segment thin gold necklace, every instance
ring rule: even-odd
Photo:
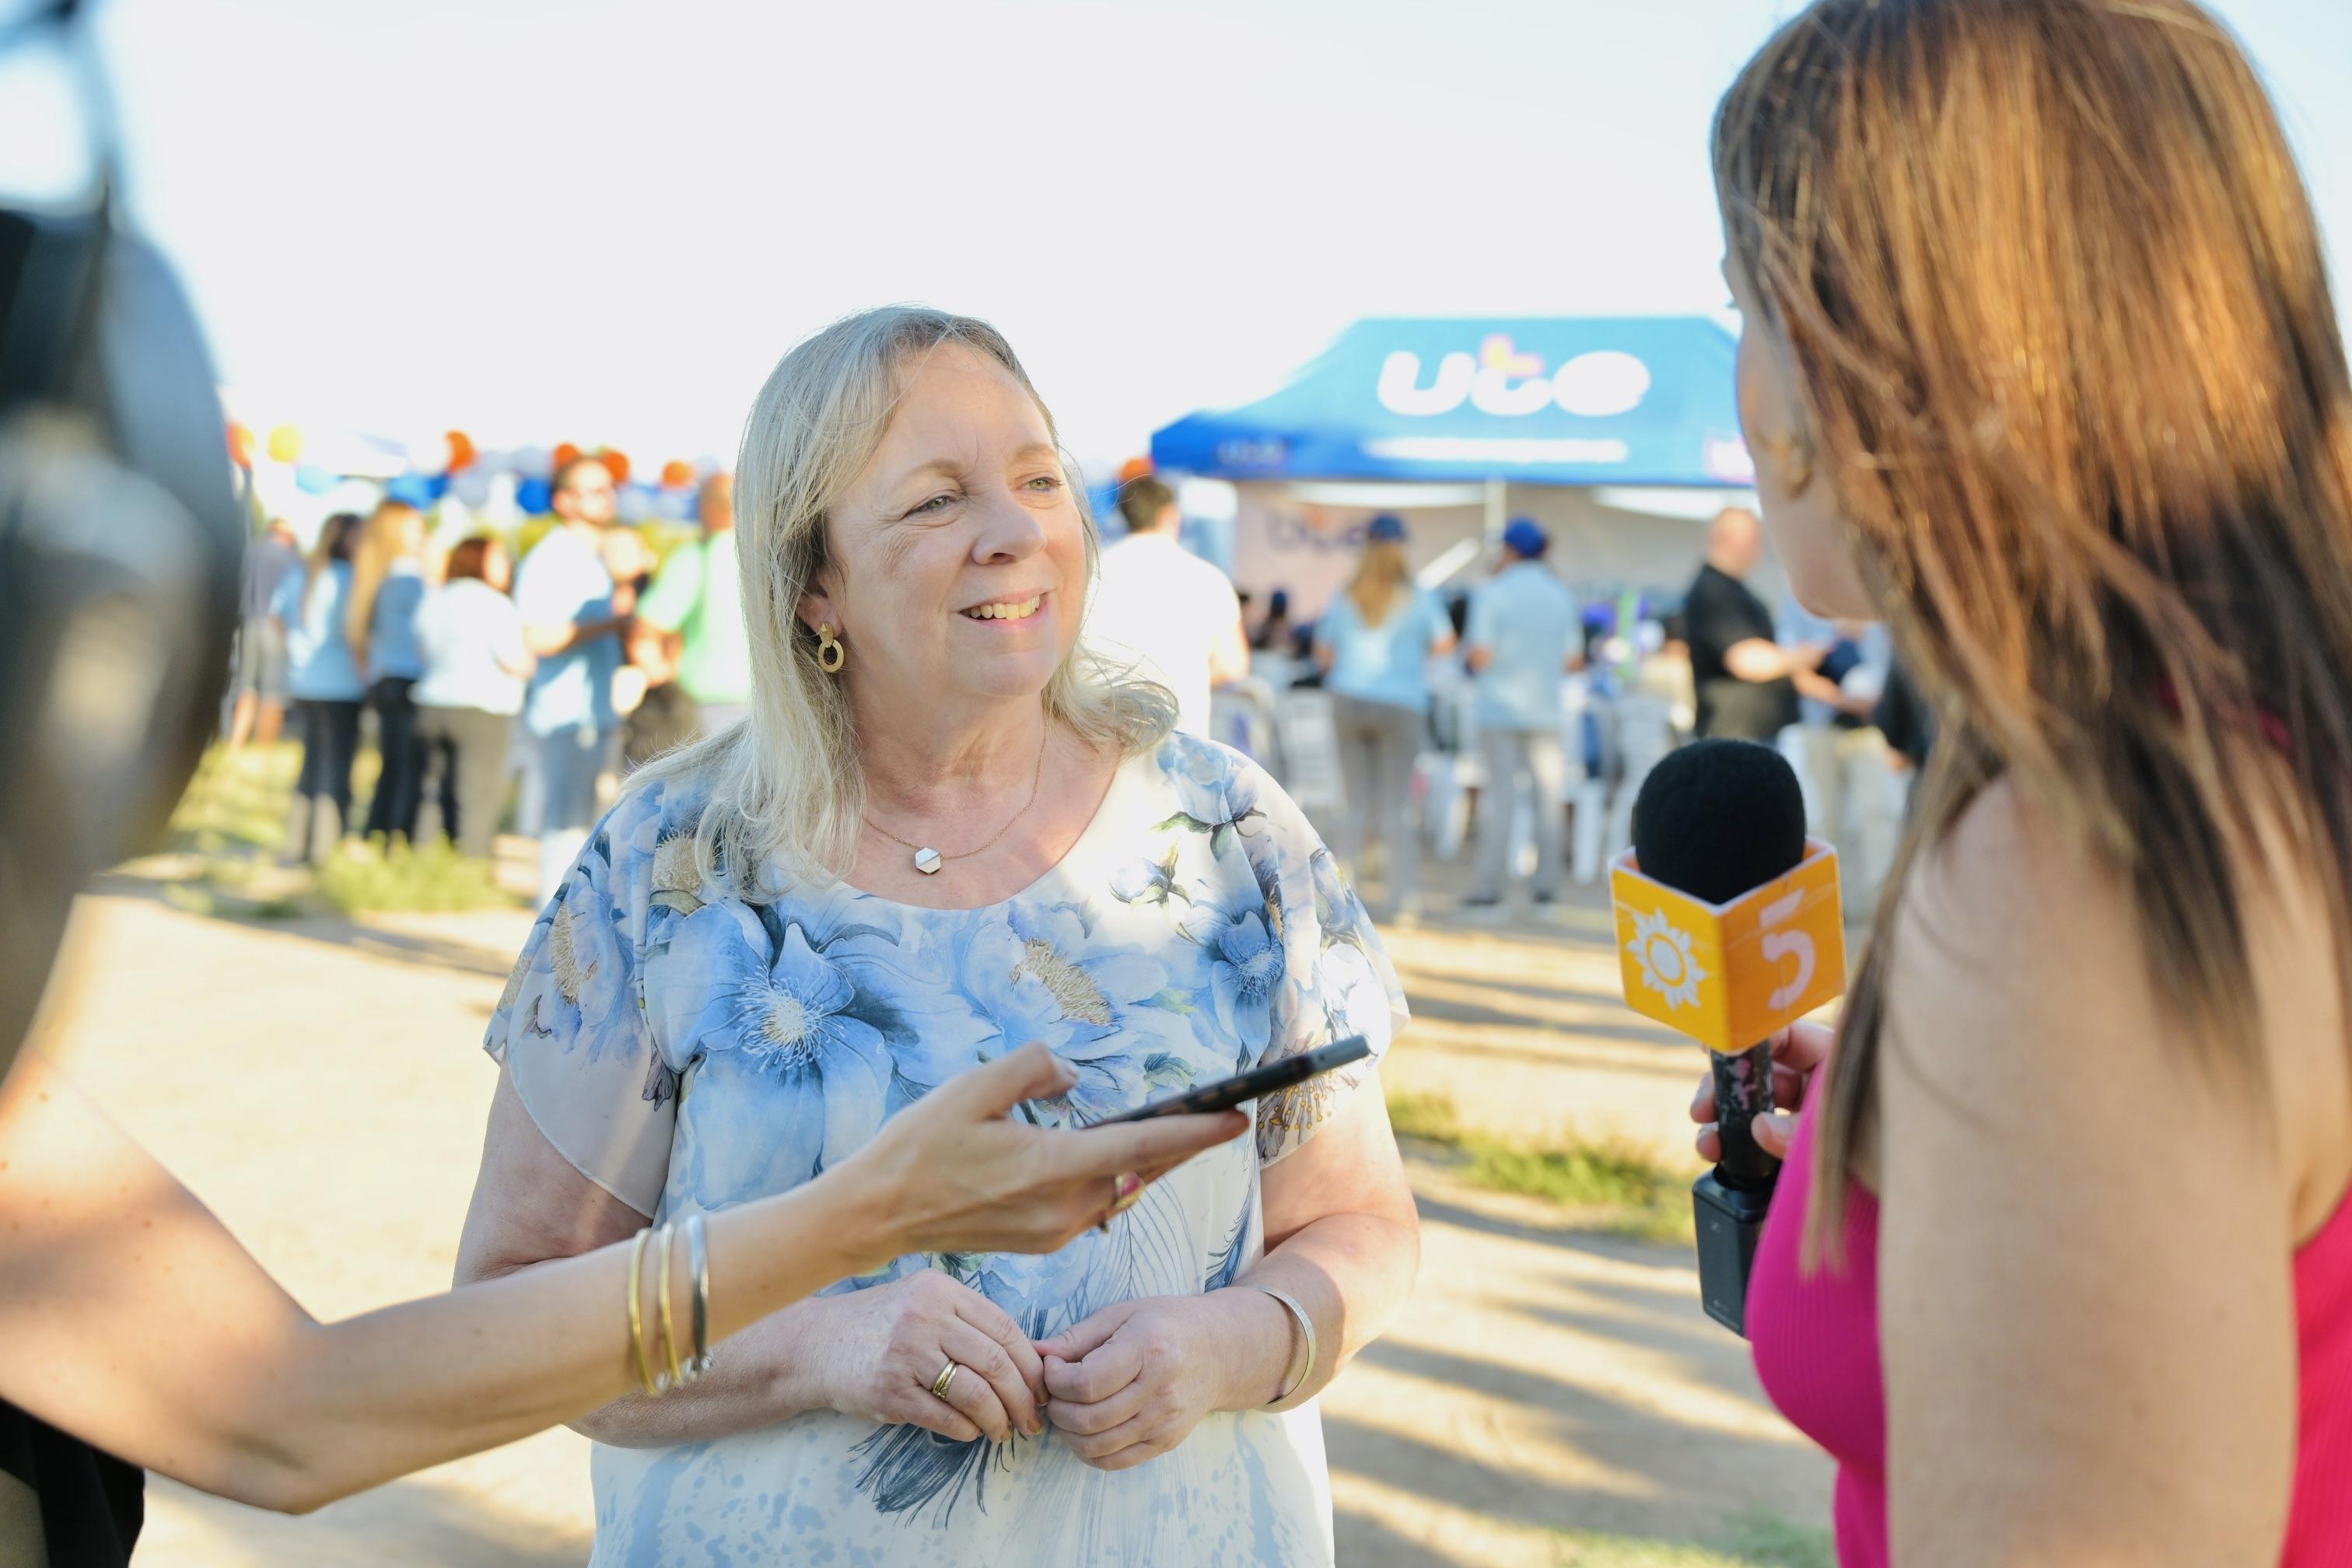
[[[992,847],[1034,805],[1041,784],[1045,739],[1042,738],[1030,795],[1023,807],[983,844],[971,850],[947,855],[933,847],[917,845],[896,835],[866,816],[862,817],[866,826],[891,841],[913,851],[913,866],[926,876],[938,873],[946,861],[972,858]]]

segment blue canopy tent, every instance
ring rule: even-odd
[[[1696,316],[1653,318],[1371,319],[1358,322],[1273,395],[1232,410],[1192,414],[1154,434],[1151,455],[1159,468],[1231,479],[1339,479],[1643,487],[1743,487],[1753,480],[1735,408],[1733,338],[1716,321]]]
[[[1154,434],[1150,455],[1161,471],[1234,482],[1239,499],[1232,572],[1251,591],[1286,590],[1311,615],[1343,578],[1367,520],[1378,510],[1398,511],[1412,520],[1416,569],[1433,583],[1469,568],[1512,513],[1531,514],[1553,531],[1555,567],[1593,593],[1685,578],[1699,552],[1700,520],[1754,478],[1737,417],[1733,335],[1706,317],[1370,319],[1356,323],[1275,394],[1235,408],[1191,414]]]

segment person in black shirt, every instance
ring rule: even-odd
[[[1793,672],[1818,668],[1827,650],[1815,645],[1786,649],[1776,643],[1772,614],[1744,581],[1761,562],[1765,545],[1759,519],[1752,511],[1734,507],[1717,515],[1706,558],[1684,605],[1696,692],[1696,734],[1773,742],[1782,729],[1798,721],[1799,707]]]

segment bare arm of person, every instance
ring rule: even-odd
[[[1236,603],[1233,621],[1213,646],[1210,663],[1210,677],[1213,685],[1225,685],[1244,679],[1249,674],[1250,659],[1246,632]]]
[[[37,1054],[23,1053],[0,1094],[0,1397],[127,1460],[223,1496],[301,1512],[406,1472],[510,1441],[609,1402],[633,1382],[624,1310],[630,1247],[615,1244],[439,1296],[322,1326],[286,1293],[200,1203]],[[1015,1126],[1005,1111],[1068,1078],[1042,1050],[1028,1050],[967,1075],[891,1123],[867,1152],[797,1191],[710,1216],[711,1333],[718,1340],[811,1291],[902,1253],[950,1247],[1047,1251],[1103,1214],[1107,1175],[1121,1169],[1160,1170],[1247,1125],[1238,1115],[1134,1128],[1054,1133]]]
[[[1483,673],[1493,665],[1495,658],[1495,649],[1490,646],[1474,643],[1468,649],[1465,660],[1467,668],[1474,674]]]
[[[527,647],[535,657],[542,658],[555,656],[608,636],[625,635],[631,618],[626,614],[544,626],[525,626],[524,635]]]
[[[1764,637],[1748,637],[1732,645],[1723,656],[1726,671],[1739,680],[1759,684],[1792,677],[1800,670],[1816,670],[1829,650],[1817,643],[1787,647]]]
[[[843,1296],[805,1300],[763,1318],[730,1342],[709,1373],[687,1389],[654,1397],[632,1392],[570,1423],[591,1438],[622,1447],[667,1447],[767,1427],[810,1410],[836,1409],[875,1421],[919,1425],[958,1441],[1039,1429],[1043,1366],[1026,1337],[1000,1308],[946,1275],[928,1273]],[[541,1133],[505,1073],[491,1109],[480,1173],[459,1246],[457,1284],[503,1278],[548,1260],[570,1258],[633,1236],[647,1218],[580,1173]],[[983,1376],[955,1380],[952,1404],[930,1396],[927,1388],[949,1355]]]
[[[2211,1060],[2150,986],[2126,883],[1999,784],[1978,802],[1908,892],[1894,952],[1891,1030],[1882,1048],[1875,1157],[1882,1204],[1879,1262],[1894,1557],[1912,1568],[2130,1563],[2141,1568],[2277,1562],[2293,1473],[2297,1401],[2291,1262],[2305,1141],[2296,1131],[2294,1097],[2314,1098],[2318,1063],[2274,1060],[2242,1071]],[[2283,931],[2257,919],[2248,933],[2257,951]],[[2341,1023],[2326,1030],[2326,1049],[2341,1053]]]
[[[1238,1286],[1196,1297],[1148,1299],[1112,1306],[1038,1348],[1045,1353],[1049,1417],[1082,1460],[1105,1471],[1129,1468],[1177,1447],[1209,1412],[1256,1409],[1272,1403],[1289,1387],[1304,1348],[1288,1309],[1255,1286],[1272,1286],[1297,1300],[1317,1325],[1318,1356],[1310,1374],[1286,1403],[1302,1402],[1328,1384],[1360,1350],[1389,1327],[1410,1292],[1419,1260],[1418,1214],[1403,1173],[1377,1073],[1371,1072],[1311,1141],[1265,1172],[1261,1189],[1267,1252]]]

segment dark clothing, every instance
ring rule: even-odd
[[[143,1521],[143,1472],[43,1423],[11,1405],[0,1402],[0,1491],[14,1491],[17,1482],[31,1492],[38,1536],[28,1540],[20,1531],[26,1524],[20,1497],[0,1496],[0,1560],[11,1563],[41,1560],[32,1551],[37,1542],[45,1550],[47,1563],[60,1568],[126,1568]]]
[[[416,709],[419,741],[424,760],[420,800],[439,803],[442,827],[467,858],[487,858],[492,854],[495,835],[505,812],[513,718],[482,710],[421,706]]]
[[[1729,672],[1724,660],[1731,647],[1749,639],[1775,641],[1774,622],[1766,605],[1740,581],[1709,564],[1701,568],[1684,606],[1696,692],[1696,734],[1705,737],[1742,738],[1771,744],[1782,729],[1799,721],[1798,695],[1793,681],[1786,678],[1762,682],[1743,681]]]
[[[1934,740],[1936,725],[1935,715],[1899,661],[1890,667],[1873,721],[1882,731],[1889,746],[1910,760],[1915,768],[1924,767]]]
[[[357,701],[303,700],[297,703],[302,727],[303,756],[296,794],[308,797],[325,796],[335,804],[339,821],[349,822],[352,795],[352,770],[357,748],[361,704]]]
[[[698,705],[679,681],[674,680],[648,688],[638,706],[627,716],[623,725],[622,764],[624,773],[631,772],[666,752],[698,740],[703,732]]]
[[[385,676],[370,688],[369,705],[376,711],[382,766],[362,832],[367,836],[382,835],[413,840],[421,795],[420,787],[424,766],[422,743],[417,733],[417,709],[411,697],[415,679]]]

